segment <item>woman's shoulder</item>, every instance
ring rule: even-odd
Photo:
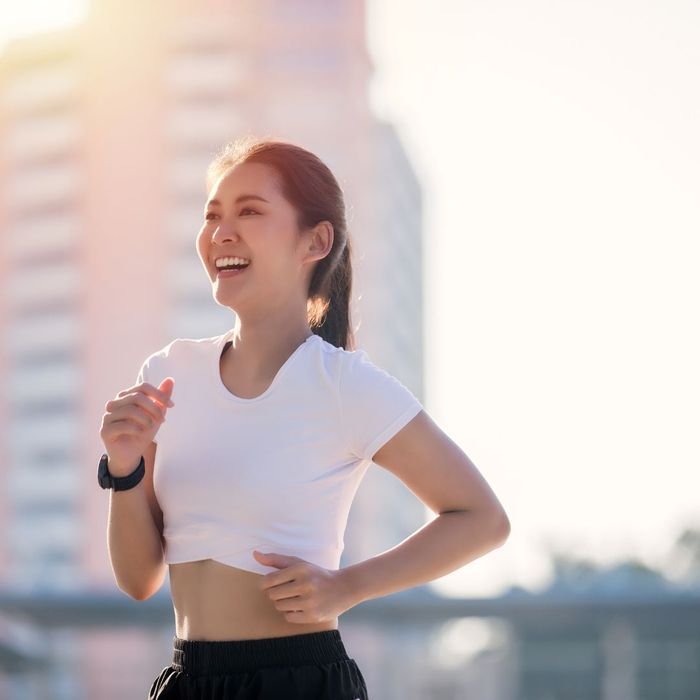
[[[214,345],[222,339],[222,334],[202,338],[180,337],[174,338],[161,348],[155,351],[149,356],[149,360],[161,361],[181,359],[185,359],[209,350]]]
[[[337,346],[332,343],[327,341],[318,335],[316,346],[319,350],[322,361],[328,369],[333,368],[336,373],[346,373],[353,370],[351,368],[359,362],[368,362],[370,361],[366,351],[362,349],[354,349],[350,350],[342,347]]]
[[[360,348],[348,349],[336,346],[320,338],[317,346],[320,350],[320,364],[324,366],[327,374],[334,378],[334,382],[338,390],[344,393],[366,390],[369,385],[382,386],[387,380],[396,381],[394,377],[373,362],[371,357],[367,350]]]
[[[335,355],[342,358],[353,357],[360,357],[361,355],[368,356],[365,350],[360,348],[354,349],[348,349],[334,345],[334,344],[326,340],[322,336],[317,335],[319,347],[326,353],[331,355]]]

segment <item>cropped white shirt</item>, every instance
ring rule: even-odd
[[[241,398],[228,391],[221,378],[219,359],[233,329],[221,335],[203,339],[177,339],[146,358],[136,378],[158,387],[167,376],[174,379],[173,402],[156,436],[157,446],[153,477],[155,493],[163,514],[166,564],[210,559],[264,575],[276,569],[257,562],[252,550],[293,555],[328,569],[338,569],[350,505],[375,452],[424,408],[417,398],[397,379],[372,363],[364,350],[347,351],[311,334],[287,359],[266,391],[254,398]]]

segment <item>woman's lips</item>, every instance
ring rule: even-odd
[[[245,272],[250,266],[250,264],[244,268],[239,269],[225,270],[221,270],[217,271],[217,279],[221,278],[225,278],[234,277],[239,275]]]

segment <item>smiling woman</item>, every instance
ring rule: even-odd
[[[116,489],[110,505],[109,552],[119,587],[137,600],[146,600],[162,586],[168,566],[176,626],[172,664],[162,670],[151,686],[149,697],[286,698],[368,698],[366,684],[356,662],[347,654],[338,629],[338,616],[354,604],[338,565],[349,504],[368,463],[348,450],[336,409],[341,372],[346,387],[358,386],[346,356],[355,352],[349,306],[352,285],[351,248],[342,190],[333,174],[315,155],[291,143],[248,137],[227,145],[207,170],[208,197],[196,246],[217,303],[236,312],[236,327],[210,339],[177,339],[145,360],[133,386],[108,403],[102,435]],[[405,387],[401,394],[383,394],[385,438],[398,429],[420,405]],[[143,456],[144,476],[132,468]],[[396,422],[397,407],[406,415]]]
[[[134,385],[107,404],[102,436],[120,494],[112,499],[109,522],[110,557],[121,589],[143,601],[161,588],[168,566],[176,626],[172,661],[153,682],[148,699],[176,697],[273,700],[281,697],[368,700],[367,685],[355,660],[347,654],[338,626],[339,616],[362,601],[433,580],[500,545],[507,536],[507,518],[490,488],[463,452],[430,420],[418,398],[400,381],[372,363],[366,351],[355,349],[350,310],[352,291],[352,247],[342,190],[335,176],[317,156],[298,146],[269,138],[246,137],[227,145],[207,170],[208,196],[195,246],[218,303],[236,312],[235,327],[209,338],[177,338],[145,360]],[[403,480],[439,517],[398,547],[354,566],[339,568],[348,514],[357,489],[373,460]]]
[[[272,140],[241,139],[226,146],[210,165],[207,172],[208,199],[204,208],[204,221],[197,239],[197,248],[200,258],[214,285],[213,292],[217,303],[231,307],[240,319],[239,327],[245,327],[246,304],[255,304],[255,315],[261,313],[260,304],[275,304],[280,297],[291,295],[299,299],[299,281],[303,279],[304,306],[310,306],[299,326],[317,326],[328,341],[343,347],[355,345],[349,328],[349,304],[351,289],[351,245],[347,229],[343,194],[333,174],[318,158],[295,146]],[[233,258],[252,261],[245,272],[220,272],[215,260]],[[244,358],[243,338],[237,332],[240,357]],[[295,262],[290,265],[289,254],[297,256]]]

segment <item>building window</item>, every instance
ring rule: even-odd
[[[71,60],[49,65],[24,69],[9,75],[4,93],[4,102],[9,109],[20,113],[45,109],[49,105],[72,103],[77,99],[79,84],[77,64]]]

